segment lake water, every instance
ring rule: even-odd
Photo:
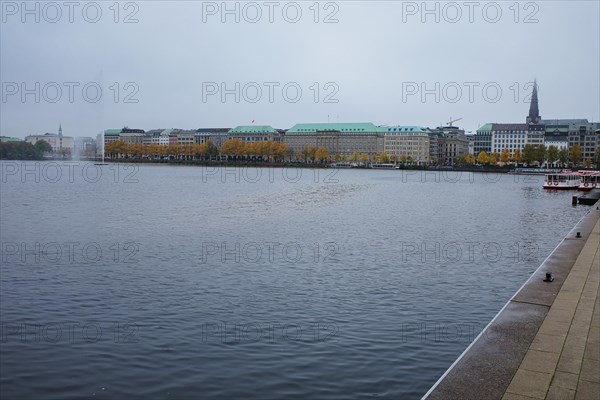
[[[0,282],[1,355],[0,397],[24,399],[136,398],[211,399],[361,399],[365,398],[416,399],[423,395],[533,272],[589,208],[570,205],[572,192],[543,191],[541,177],[486,174],[401,171],[220,168],[114,164],[99,167],[88,163],[16,162],[2,161],[0,208],[2,255]]]

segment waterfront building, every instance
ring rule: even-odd
[[[158,136],[163,131],[160,129],[153,129],[155,130],[150,130],[146,131],[142,138],[142,144],[145,145],[158,144]]]
[[[445,140],[443,146],[443,161],[445,165],[454,165],[458,159],[468,154],[469,148],[469,141],[464,132],[464,130],[458,130],[455,132],[449,132],[445,134]]]
[[[120,140],[127,144],[143,144],[143,139],[145,135],[145,131],[142,129],[135,129],[124,127],[119,134],[119,140]]]
[[[545,128],[545,136],[546,140],[558,141],[558,140],[568,142],[570,148],[576,145],[581,146],[581,154],[582,160],[595,158],[596,148],[600,146],[600,137],[594,132],[600,128],[600,123],[596,123],[590,122],[586,119],[555,119],[553,120],[541,120]]]
[[[104,142],[105,146],[108,143],[119,140],[120,138],[121,129],[109,129],[104,131]]]
[[[163,129],[158,136],[153,138],[153,144],[164,145],[168,145],[170,141],[170,135],[173,130],[174,129]]]
[[[172,129],[154,129],[145,132],[142,141],[143,145],[169,145],[169,135]]]
[[[196,143],[201,144],[205,143],[210,140],[215,146],[219,148],[223,145],[225,141],[229,139],[229,134],[230,128],[201,128],[196,130],[197,133],[196,138]]]
[[[216,146],[220,147],[229,137],[228,133],[231,128],[203,128],[195,130],[171,129],[154,129],[146,131],[139,129],[122,128],[124,129],[109,129],[104,131],[104,144],[119,140],[129,144],[138,143],[145,145],[174,145],[178,144],[183,145],[201,144],[211,140]],[[101,152],[101,146],[97,146],[100,152]],[[102,134],[97,135],[101,140]]]
[[[600,128],[600,123],[591,123],[586,119],[541,119],[539,114],[537,88],[535,81],[534,84],[527,123],[530,131],[539,131],[544,133],[545,140],[553,142],[568,142],[570,148],[576,145],[581,146],[582,152],[582,158],[593,158],[595,151],[599,144],[598,138],[593,132]]]
[[[294,152],[300,152],[306,147],[314,146],[319,147],[324,146],[330,155],[335,155],[350,156],[354,153],[365,154],[370,156],[379,154],[384,151],[384,134],[386,128],[378,127],[371,123],[303,123],[294,125],[291,129],[286,131],[282,141]]]
[[[97,135],[97,155],[100,156],[103,154],[105,148],[108,143],[120,140],[121,129],[108,129],[101,133]]]
[[[492,150],[492,123],[486,123],[478,129],[472,139],[473,141],[473,154],[476,158],[481,151],[483,151],[489,154]]]
[[[548,146],[553,145],[560,149],[565,148],[569,149],[578,144],[581,148],[581,160],[594,159],[596,150],[600,145],[600,136],[593,133],[600,128],[600,123],[590,122],[586,119],[542,119],[539,112],[538,90],[537,82],[534,82],[528,115],[524,124],[517,123],[503,124],[486,124],[480,128],[474,138],[473,152],[475,156],[482,150],[488,152],[500,152],[505,148],[510,150],[511,154],[517,149],[522,149],[527,144]],[[487,146],[488,140],[491,145]]]
[[[443,144],[444,142],[443,131],[441,127],[438,127],[438,129],[431,132],[430,137],[430,146],[429,154],[430,164],[439,165],[443,164],[443,159],[441,155],[443,151]]]
[[[145,133],[146,137],[143,144],[174,145],[184,145],[203,144],[210,140],[219,148],[229,137],[228,132],[231,130],[228,128],[202,128],[195,130],[169,129],[161,129],[151,130]]]
[[[530,130],[530,126],[527,124],[502,124],[494,123],[492,125],[491,136],[491,148],[492,152],[501,153],[504,149],[508,149],[511,155],[518,149],[522,151],[526,144],[535,145],[544,145],[544,132],[539,130]]]
[[[229,139],[238,139],[243,141],[248,144],[263,141],[280,141],[281,137],[280,133],[270,125],[260,126],[250,125],[252,126],[238,126],[232,129],[230,129],[228,133]]]
[[[119,140],[120,140],[127,144],[141,144],[143,143],[144,135],[143,133],[129,132],[121,132],[119,136]]]
[[[104,146],[111,142],[120,140],[128,144],[144,144],[145,131],[141,129],[133,129],[125,127],[121,129],[108,129],[104,131]]]
[[[430,151],[431,137],[435,135],[429,128],[414,126],[387,126],[384,133],[385,139],[385,151],[390,156],[394,155],[400,160],[408,159],[419,165],[426,165],[430,163]]]
[[[176,140],[176,144],[181,145],[192,145],[196,143],[196,131],[194,130],[176,130],[171,133],[175,133],[177,141]]]
[[[52,148],[54,152],[62,150],[73,150],[74,146],[74,141],[73,137],[64,136],[60,136],[56,134],[51,133],[47,133],[43,135],[30,135],[25,138],[25,141],[31,144],[35,145],[38,141],[43,140],[47,142]]]
[[[447,165],[454,165],[459,158],[469,153],[469,140],[465,134],[464,130],[451,125],[438,127],[430,136],[430,160],[432,164]]]
[[[178,131],[176,130],[171,130],[173,131],[169,132],[169,140],[168,144],[170,145],[174,145],[178,143]]]
[[[69,136],[63,136],[62,131],[62,126],[59,124],[58,134],[51,133],[47,133],[43,135],[30,135],[25,138],[25,141],[31,144],[35,145],[38,141],[43,140],[47,142],[52,148],[52,151],[57,152],[57,151],[66,150],[72,151],[74,147],[74,138]]]

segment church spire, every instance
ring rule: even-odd
[[[529,111],[529,114],[526,121],[529,124],[535,124],[539,123],[541,119],[539,113],[538,103],[537,84],[536,80],[534,80],[533,90],[532,93]]]
[[[62,127],[60,122],[59,125],[58,136],[62,136]]]

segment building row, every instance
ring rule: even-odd
[[[476,155],[483,151],[490,153],[494,152],[499,153],[507,148],[512,155],[518,148],[521,152],[526,144],[537,145],[554,146],[559,149],[569,149],[576,145],[580,146],[582,159],[594,159],[597,149],[600,145],[600,135],[595,133],[600,129],[600,123],[590,122],[586,119],[560,119],[556,120],[540,120],[540,124],[496,123],[488,123],[479,128],[475,135],[471,135],[472,148],[471,152]]]
[[[559,149],[569,149],[577,145],[581,148],[581,158],[593,160],[596,156],[597,149],[600,145],[600,136],[598,132],[600,128],[600,122],[590,122],[586,119],[542,119],[539,112],[537,88],[538,84],[534,83],[528,115],[523,123],[486,123],[477,130],[475,135],[470,136],[472,152],[475,156],[482,151],[489,153],[495,152],[499,153],[506,149],[512,154],[517,150],[522,150],[527,144],[536,145],[554,146]]]
[[[355,154],[374,156],[384,152],[402,161],[406,160],[421,165],[454,165],[459,158],[471,153],[476,157],[481,152],[500,153],[507,149],[511,155],[529,145],[555,146],[559,149],[571,149],[576,145],[580,146],[582,160],[594,160],[600,143],[600,122],[590,122],[586,119],[542,119],[539,114],[537,86],[534,82],[529,111],[524,123],[486,123],[478,129],[474,135],[465,135],[464,130],[452,125],[452,120],[448,125],[431,129],[427,127],[398,125],[390,126],[376,125],[370,122],[346,123],[299,123],[288,129],[276,129],[269,125],[250,125],[231,128],[202,128],[193,130],[177,129],[154,129],[149,131],[127,128],[106,130],[95,139],[87,137],[77,138],[63,136],[61,125],[57,134],[50,133],[27,136],[26,141],[33,144],[40,140],[46,140],[56,153],[67,148],[76,154],[89,155],[95,151],[100,154],[107,143],[119,140],[129,144],[154,145],[186,145],[203,144],[210,141],[220,148],[228,139],[238,139],[248,143],[264,141],[275,141],[285,143],[291,152],[298,153],[309,147],[325,147],[331,156],[350,157]]]
[[[196,130],[167,129],[146,131],[127,128],[104,131],[104,144],[119,140],[129,144],[188,145],[205,143],[210,140],[219,148],[225,141],[231,139],[238,139],[248,144],[263,141],[275,141],[285,143],[291,152],[298,153],[309,147],[325,147],[331,156],[349,157],[355,154],[374,156],[385,152],[390,156],[394,156],[399,160],[409,160],[418,164],[453,164],[457,158],[468,153],[469,141],[463,130],[453,126],[441,127],[433,130],[425,127],[415,126],[377,126],[369,122],[361,123],[298,123],[288,130],[276,129],[271,126],[239,126],[231,129],[225,128],[204,128]]]
[[[465,135],[465,131],[450,124],[432,129],[420,126],[378,126],[370,122],[358,123],[300,123],[287,130],[275,129],[270,126],[241,126],[231,129],[225,128],[189,130],[179,130],[173,129],[144,131],[126,128],[119,130],[109,130],[104,133],[104,144],[118,139],[128,143],[155,144],[178,144],[182,145],[201,144],[210,140],[219,148],[227,139],[239,139],[247,143],[262,141],[279,141],[285,143],[295,154],[309,147],[325,147],[330,155],[349,157],[356,153],[373,156],[384,152],[400,160],[407,160],[420,165],[436,164],[441,165],[454,165],[459,158],[469,153],[477,157],[480,152],[501,153],[507,149],[512,156],[518,150],[522,151],[526,145],[543,146],[554,146],[559,149],[571,149],[576,145],[580,146],[582,159],[594,160],[600,143],[600,122],[590,122],[586,119],[542,119],[539,114],[537,85],[534,81],[529,111],[524,123],[487,123],[480,127],[474,135]]]

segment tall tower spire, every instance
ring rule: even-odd
[[[59,125],[58,136],[62,136],[62,127],[60,122]]]
[[[536,124],[540,122],[541,118],[539,114],[538,102],[537,85],[536,79],[534,81],[533,89],[532,93],[529,111],[529,114],[526,120],[527,124]]]

